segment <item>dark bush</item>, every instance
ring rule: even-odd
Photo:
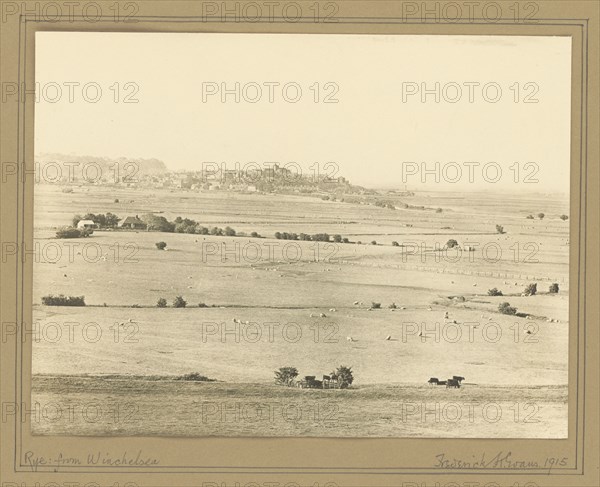
[[[531,283],[525,288],[524,293],[527,296],[532,296],[536,294],[537,292],[537,283]]]
[[[56,237],[59,238],[79,238],[89,235],[85,232],[79,229],[70,227],[68,227],[57,231],[56,233]]]
[[[398,242],[397,241],[393,241],[392,244],[392,246],[398,247],[400,246]]]
[[[183,298],[182,296],[178,296],[174,299],[173,303],[173,307],[176,308],[185,308],[187,304],[187,303]]]
[[[291,386],[294,380],[298,375],[298,370],[294,367],[283,367],[276,371],[275,372],[275,382],[280,385]]]
[[[503,296],[503,293],[499,290],[497,288],[493,288],[488,290],[488,295],[491,296]]]
[[[558,293],[559,291],[559,285],[558,283],[554,283],[550,285],[549,289],[549,293]]]
[[[371,308],[374,309],[380,309],[381,307],[381,303],[373,302],[372,303]]]
[[[166,242],[162,241],[155,243],[156,248],[160,250],[164,250],[167,246]]]
[[[514,315],[517,313],[517,309],[513,307],[512,308],[508,302],[502,302],[498,307],[498,311],[503,314],[510,315]]]
[[[353,373],[350,367],[341,366],[336,370],[335,375],[339,384],[342,389],[349,387],[352,383],[354,378]]]
[[[447,241],[446,246],[448,248],[453,248],[457,246],[458,246],[458,244],[457,240],[453,239],[451,239]]]
[[[503,226],[497,224],[496,227],[496,229],[497,233],[502,234],[506,233],[504,231],[504,230]]]
[[[560,216],[560,219],[564,221],[568,220],[569,217],[566,215],[564,214]]]
[[[52,295],[42,296],[42,304],[49,306],[86,306],[84,296],[65,296],[61,294],[57,296]]]
[[[192,373],[181,375],[183,376],[177,376],[174,380],[192,381],[205,382],[212,382],[216,381],[216,379],[212,379],[202,375],[200,373],[196,372],[192,372]]]
[[[159,298],[157,302],[157,307],[161,308],[165,308],[167,306],[167,302],[166,299],[162,298]]]

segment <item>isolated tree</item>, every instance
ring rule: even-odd
[[[157,302],[157,307],[161,308],[165,308],[167,306],[167,302],[166,299],[162,298],[159,298]]]
[[[162,241],[155,243],[156,248],[160,250],[164,250],[167,246],[166,242]]]
[[[342,236],[338,234],[337,234],[333,236],[333,241],[336,243],[341,243],[342,241]]]
[[[500,225],[499,226],[497,223],[496,228],[497,233],[502,234],[506,233],[504,231],[504,227]]]
[[[374,239],[372,242],[371,240],[371,245],[377,245],[377,243]]]
[[[228,236],[233,237],[231,236],[236,236],[236,231],[232,228],[228,226],[225,229],[225,235]]]
[[[532,283],[525,287],[524,294],[527,296],[532,296],[536,294],[537,292],[537,283]]]
[[[276,371],[275,372],[275,382],[279,385],[291,386],[294,380],[298,375],[298,370],[294,367],[283,367]]]
[[[448,248],[453,248],[457,246],[458,246],[458,242],[454,239],[451,239],[447,241],[446,246]]]
[[[185,308],[187,304],[187,303],[183,298],[182,296],[178,296],[174,299],[173,303],[173,307],[176,308]]]
[[[554,283],[549,286],[549,293],[558,293],[559,291],[559,285],[558,283]]]
[[[539,213],[537,214],[539,215],[537,215],[540,220],[542,220],[545,216],[545,214],[541,212]]]
[[[105,216],[105,223],[106,227],[113,228],[117,226],[120,220],[120,218],[116,215],[109,212],[107,212]]]
[[[560,214],[560,219],[564,221],[568,220],[569,217],[567,215],[563,214],[561,216]]]
[[[399,247],[399,243],[397,241],[393,241],[392,244],[392,246]]]
[[[281,239],[282,235],[280,232],[275,232],[274,236],[275,236],[276,239]]]
[[[335,375],[339,384],[342,389],[346,388],[353,383],[354,378],[352,373],[351,367],[341,366],[335,371]]]
[[[503,314],[510,315],[514,315],[517,313],[517,309],[513,307],[507,302],[502,302],[504,303],[499,304],[498,309],[499,312]]]
[[[77,227],[78,223],[84,218],[80,215],[78,214],[74,216],[72,220],[72,225],[73,227]]]

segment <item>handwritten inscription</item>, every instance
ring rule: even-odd
[[[27,451],[24,456],[25,463],[33,471],[38,471],[39,467],[53,468],[56,472],[60,467],[71,466],[90,466],[99,465],[121,467],[130,467],[159,465],[159,460],[153,457],[144,455],[141,450],[132,452],[125,451],[118,455],[100,451],[89,452],[84,456],[79,457],[66,455],[60,452],[55,456],[44,456],[35,454],[33,451]]]
[[[547,457],[541,461],[529,459],[525,459],[514,457],[511,451],[505,452],[501,451],[492,457],[486,456],[485,452],[479,457],[473,455],[470,460],[446,456],[446,453],[442,453],[435,456],[436,460],[434,467],[441,469],[538,469],[540,468],[547,469],[548,473],[555,467],[565,467],[568,461],[568,457]]]

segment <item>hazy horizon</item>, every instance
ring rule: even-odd
[[[89,154],[100,157],[156,158],[163,161],[169,170],[198,171],[202,162],[223,163],[232,170],[236,163],[297,163],[306,171],[316,163],[337,162],[340,174],[354,184],[372,188],[421,189],[427,191],[502,191],[569,192],[570,163],[570,98],[571,42],[569,37],[242,34],[107,33],[40,32],[36,34],[36,80],[46,93],[36,105],[35,153]],[[465,170],[457,183],[421,182],[419,172],[402,181],[402,162],[433,164],[478,162],[474,182],[469,182]],[[430,89],[437,82],[448,89],[447,96],[453,96],[455,83],[463,89],[461,100],[453,103],[428,95],[424,104],[418,95],[403,97],[402,83],[425,83]],[[207,94],[207,88],[234,87],[237,81],[253,96],[256,84],[264,89],[261,99],[254,103]],[[475,102],[469,103],[464,83],[496,83],[503,91],[497,102],[485,101],[474,86]],[[103,91],[97,103],[83,101],[80,86],[74,89],[74,103],[67,100],[66,83],[96,83]],[[502,178],[496,183],[482,180],[481,166],[492,161],[502,169]],[[280,87],[294,82],[304,91],[297,102],[284,101]],[[522,178],[533,173],[522,166],[534,161],[536,184],[523,183]],[[63,87],[61,100],[48,101],[54,92],[52,84]],[[273,83],[275,102],[269,103],[264,83]],[[517,184],[512,166],[517,163],[519,171]],[[138,103],[123,103],[127,95]],[[338,103],[323,103],[327,95]],[[523,103],[525,97],[538,103]]]

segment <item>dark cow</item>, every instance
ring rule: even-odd
[[[458,381],[461,382],[465,380],[465,378],[460,376],[453,376],[453,379]]]
[[[447,385],[447,381],[438,381],[437,385],[442,386]]]
[[[433,377],[428,380],[429,385],[434,386],[432,385],[437,385],[439,384],[439,380],[440,379]]]
[[[447,382],[446,387],[449,388],[460,388],[460,381],[459,381],[455,379],[448,379]]]

